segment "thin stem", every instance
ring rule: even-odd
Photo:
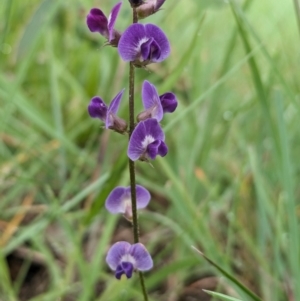
[[[299,33],[300,35],[300,6],[298,0],[294,0],[293,3],[294,1],[294,5],[296,16],[298,27]]]
[[[133,7],[133,23],[138,23],[138,18],[136,8]]]
[[[130,179],[131,193],[132,211],[133,233],[134,238],[134,242],[137,243],[139,242],[139,229],[137,212],[136,191],[135,167],[135,162],[129,159],[129,167]],[[134,89],[135,73],[134,66],[131,62],[130,64],[129,79],[129,139],[135,127],[134,122]]]
[[[139,228],[137,211],[136,192],[135,166],[135,162],[129,159],[129,163],[130,183],[131,191],[132,213],[133,233],[134,239],[134,243],[139,243]],[[134,94],[135,72],[135,68],[132,62],[130,63],[129,78],[129,138],[130,138],[135,127],[134,120]],[[143,294],[145,301],[148,301],[148,297],[146,289],[144,280],[143,273],[139,272],[139,276]],[[136,9],[133,7],[133,24],[138,22]]]

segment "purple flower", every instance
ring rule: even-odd
[[[105,128],[114,130],[120,133],[124,133],[126,131],[127,127],[127,122],[122,119],[116,116],[120,103],[122,97],[125,89],[124,89],[118,93],[114,98],[108,107],[100,97],[96,96],[92,98],[88,107],[88,111],[90,116],[93,118],[98,118],[102,120],[105,124]]]
[[[132,215],[131,194],[131,190],[130,186],[128,187],[117,187],[113,189],[107,198],[105,205],[107,210],[113,214],[122,213],[128,220],[132,220]],[[147,189],[139,185],[136,185],[136,191],[137,209],[141,209],[146,207],[150,200],[151,196]]]
[[[87,16],[86,22],[91,32],[99,32],[100,34],[108,39],[108,43],[113,46],[117,46],[120,38],[120,33],[114,29],[114,26],[120,9],[122,4],[122,2],[118,2],[113,8],[108,18],[104,15],[104,14],[100,9],[96,8],[91,9],[89,14]]]
[[[164,4],[165,0],[147,0],[149,1],[145,2],[136,9],[137,10],[138,18],[141,19],[145,18],[157,12],[163,4]]]
[[[148,118],[155,118],[159,123],[162,119],[164,113],[168,113],[174,112],[177,106],[177,100],[175,94],[168,92],[160,96],[159,96],[157,91],[154,85],[147,81],[144,81],[142,89],[142,98],[143,104],[145,111],[141,112],[137,117],[138,121],[144,120]]]
[[[133,24],[128,27],[122,35],[119,42],[118,46],[118,50],[121,57],[124,61],[129,61],[134,63],[136,67],[141,67],[151,63],[161,62],[169,56],[170,52],[170,46],[167,37],[161,29],[155,25],[151,24]]]
[[[149,270],[153,267],[153,263],[152,259],[150,255],[142,243],[137,243],[132,245],[125,241],[121,241],[114,244],[109,250],[106,259],[106,261],[109,266],[115,273],[115,277],[119,280],[124,273],[127,278],[131,278],[133,271],[137,270],[141,271],[145,271]]]
[[[153,118],[149,118],[144,121],[140,121],[132,133],[129,142],[128,151],[127,153],[129,158],[133,161],[135,161],[139,159],[143,161],[148,161],[148,159],[155,159],[157,155],[164,156],[168,153],[168,148],[164,142],[165,136],[157,120]]]
[[[155,118],[158,122],[162,120],[163,116],[163,108],[156,89],[155,86],[148,81],[145,80],[143,83],[142,90],[142,100],[145,111],[144,111],[138,115],[137,119],[140,121],[144,120],[148,118]]]
[[[177,99],[175,94],[171,92],[167,92],[159,96],[163,110],[164,113],[170,113],[174,112],[177,107],[178,104]]]

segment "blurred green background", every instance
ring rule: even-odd
[[[140,88],[145,78],[155,84],[160,94],[170,91],[176,93],[180,104],[174,114],[166,115],[162,123],[169,148],[168,156],[153,161],[153,167],[141,162],[137,162],[137,181],[151,192],[152,198],[149,208],[140,213],[141,239],[154,258],[154,269],[144,275],[151,300],[186,301],[209,300],[203,289],[218,291],[244,301],[256,299],[237,284],[237,279],[265,301],[300,300],[299,184],[300,172],[299,157],[300,151],[299,130],[300,88],[299,81],[300,43],[295,6],[292,0],[271,1],[167,0],[160,12],[142,21],[159,25],[166,32],[172,47],[172,54],[165,62],[136,70],[136,112],[141,110]],[[87,108],[90,98],[98,94],[108,103],[124,86],[128,92],[128,65],[121,61],[115,48],[103,47],[105,38],[89,32],[84,20],[91,7],[99,7],[108,15],[115,2],[102,0],[2,0],[0,4],[0,218],[0,301],[29,300],[80,300],[142,300],[137,275],[129,281],[117,281],[105,263],[105,254],[112,243],[119,240],[132,241],[131,225],[121,217],[109,215],[103,206],[107,195],[117,185],[129,185],[126,154],[127,137],[103,130],[100,121],[89,118]],[[131,23],[131,9],[126,0],[115,27],[122,31]],[[234,277],[232,282],[190,247],[194,246]],[[119,115],[128,118],[127,97],[123,98]]]

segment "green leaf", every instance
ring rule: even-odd
[[[235,301],[242,301],[242,300],[232,297],[219,293],[207,290],[202,289],[204,290],[203,291],[212,296],[215,297],[221,298],[222,300]]]
[[[258,301],[262,301],[262,299],[244,285],[238,280],[227,272],[225,270],[212,260],[210,259],[206,256],[200,251],[196,248],[192,246],[193,249],[199,254],[208,262],[213,266],[224,276],[229,280],[231,281],[238,287],[247,295],[252,298],[252,300]]]

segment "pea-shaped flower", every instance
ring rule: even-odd
[[[153,266],[153,262],[151,257],[149,253],[146,249],[142,243],[138,243],[131,245],[130,243],[123,241],[114,244],[109,250],[106,259],[106,261],[109,266],[115,273],[115,278],[120,279],[123,274],[128,278],[131,278],[133,271],[145,271],[150,270]]]
[[[144,121],[140,121],[132,133],[129,142],[129,144],[127,153],[129,158],[133,161],[135,161],[139,159],[143,161],[148,161],[148,159],[155,159],[157,155],[164,156],[168,153],[168,148],[164,142],[165,136],[157,120],[153,118],[149,118]]]
[[[170,46],[167,37],[161,29],[155,25],[151,24],[138,24],[131,24],[124,32],[119,40],[118,49],[120,55],[123,60],[132,62],[138,67],[142,67],[148,64],[152,63],[161,62],[169,56],[170,52]]]
[[[114,130],[120,133],[124,133],[127,129],[127,125],[126,121],[116,116],[124,91],[124,89],[118,93],[114,98],[108,107],[107,106],[101,98],[97,96],[93,97],[90,102],[88,108],[89,115],[93,118],[98,118],[102,120],[105,124],[105,128]]]
[[[108,196],[105,203],[106,209],[110,212],[114,214],[123,213],[128,220],[132,220],[131,190],[130,186],[128,187],[123,187],[119,186],[119,187],[114,188]],[[147,189],[139,185],[136,185],[136,195],[137,209],[145,208],[148,204],[150,200],[151,196]]]
[[[177,106],[177,100],[175,94],[168,92],[160,96],[159,96],[157,91],[154,85],[149,82],[150,81],[145,80],[143,84],[142,91],[142,99],[143,105],[145,110],[137,116],[138,121],[144,120],[148,118],[155,118],[159,122],[162,120],[164,113],[169,113],[174,112]]]
[[[87,17],[87,25],[91,32],[98,32],[103,36],[107,38],[109,44],[113,46],[117,46],[120,38],[120,33],[114,29],[114,26],[119,12],[122,4],[122,2],[118,2],[113,8],[108,18],[105,15],[100,9],[96,8],[91,9],[90,12]]]

